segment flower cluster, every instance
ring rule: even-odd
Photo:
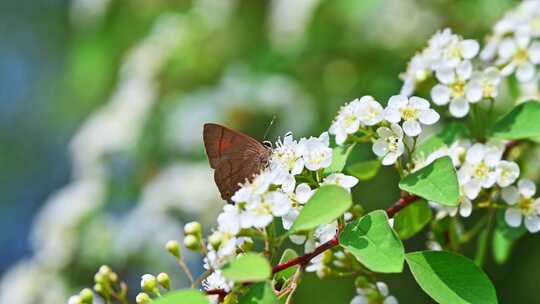
[[[492,35],[488,41],[480,56],[484,61],[494,62],[495,65],[501,68],[501,75],[508,76],[514,74],[520,82],[531,82],[536,78],[537,74],[536,70],[540,60],[540,17],[540,2],[536,0],[526,0],[514,9],[510,11],[494,26]]]
[[[356,289],[357,295],[351,300],[350,304],[366,304],[370,303],[391,304],[398,304],[398,300],[394,296],[390,295],[388,286],[383,282],[377,282],[374,284],[360,284],[365,286],[359,287]]]
[[[432,202],[432,206],[439,210],[437,217],[440,218],[448,215],[455,216],[458,212],[463,217],[468,217],[471,213],[473,209],[472,201],[479,197],[481,190],[488,190],[496,186],[503,189],[513,184],[518,178],[520,174],[519,166],[514,162],[503,160],[502,157],[506,146],[500,142],[476,143],[472,145],[469,140],[457,140],[450,147],[445,146],[432,153],[423,161],[417,161],[416,169],[423,167],[440,157],[445,156],[449,156],[453,161],[454,166],[457,170],[458,182],[460,186],[460,196],[461,198],[459,207],[448,207]]]
[[[536,192],[536,185],[531,180],[523,179],[518,182],[517,186],[512,186],[502,189],[502,199],[510,206],[505,212],[505,220],[510,227],[519,227],[523,221],[527,230],[532,233],[540,232],[540,198],[533,198]]]
[[[203,283],[207,289],[223,289],[227,291],[232,288],[232,282],[228,282],[221,274],[219,269],[234,257],[253,241],[246,232],[250,230],[265,234],[265,228],[277,218],[281,218],[282,225],[285,230],[289,230],[303,206],[307,202],[314,192],[313,187],[319,185],[337,185],[349,190],[359,181],[354,177],[339,173],[330,174],[324,177],[319,173],[332,164],[332,151],[328,133],[324,132],[318,137],[303,138],[297,141],[290,133],[277,142],[268,165],[262,172],[243,184],[239,190],[232,196],[233,205],[226,205],[217,217],[218,226],[208,239],[208,253],[205,259],[205,268],[215,270]],[[290,237],[293,242],[301,244],[305,242],[306,252],[310,252],[319,244],[331,239],[337,231],[337,222],[317,228],[312,236],[294,235]],[[296,178],[300,174],[313,181],[296,184]],[[317,266],[308,267],[308,271],[317,271]]]
[[[414,96],[410,98],[404,95],[395,95],[390,98],[386,108],[383,108],[380,103],[370,96],[366,96],[355,100],[347,104],[341,108],[336,118],[330,127],[329,132],[335,135],[337,144],[343,144],[350,135],[353,140],[374,140],[373,152],[382,159],[382,165],[392,165],[405,152],[404,135],[411,137],[417,137],[422,131],[422,125],[430,125],[434,124],[439,120],[440,116],[436,111],[430,108],[430,103],[425,99]],[[357,133],[367,134],[364,138],[359,138],[354,135]],[[372,128],[376,128],[374,134]]]

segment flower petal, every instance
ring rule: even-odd
[[[379,139],[375,141],[372,147],[372,151],[378,156],[381,157],[385,155],[388,151],[388,146],[386,142],[382,139]]]
[[[440,116],[435,110],[431,109],[426,109],[421,112],[419,118],[420,122],[427,125],[431,125],[437,122],[440,118]]]
[[[531,81],[534,77],[535,73],[535,69],[534,65],[528,62],[526,63],[521,65],[517,68],[516,75],[517,79],[521,82],[527,82]]]
[[[410,99],[409,103],[412,107],[422,110],[429,109],[430,105],[429,101],[423,98],[415,96],[412,96]]]
[[[416,136],[420,134],[422,129],[421,128],[420,124],[416,121],[414,120],[410,120],[412,121],[405,121],[403,124],[403,130],[407,136],[413,137]]]
[[[390,122],[395,123],[399,122],[401,119],[401,115],[398,108],[391,107],[387,107],[384,111],[384,116],[386,120]]]
[[[466,116],[468,114],[470,107],[468,101],[463,98],[458,98],[451,101],[450,104],[449,108],[451,115],[457,118],[461,118]]]
[[[390,98],[388,102],[388,107],[394,108],[398,108],[398,109],[408,104],[408,100],[407,96],[403,95],[395,95],[391,97]]]
[[[473,102],[477,102],[481,100],[483,96],[483,89],[484,91],[482,84],[478,81],[472,81],[467,85],[466,90],[466,97],[468,101]]]
[[[451,93],[451,89],[448,87],[440,84],[436,84],[432,89],[431,92],[431,96],[434,103],[438,105],[444,105],[448,103],[450,99]]]
[[[522,215],[519,209],[515,208],[508,208],[505,212],[505,220],[507,224],[511,227],[519,227],[521,224],[522,219]]]
[[[476,40],[470,39],[466,39],[461,42],[463,57],[466,59],[470,59],[474,57],[478,54],[480,48],[479,44]]]
[[[529,232],[534,233],[540,231],[540,217],[537,215],[529,215],[531,216],[526,216],[524,222],[525,226]]]
[[[518,182],[518,186],[519,192],[523,197],[527,198],[531,198],[536,192],[536,185],[531,180],[525,179],[523,179]]]
[[[502,189],[501,194],[502,198],[507,204],[512,205],[516,204],[519,198],[519,193],[516,187],[515,186],[511,186]]]

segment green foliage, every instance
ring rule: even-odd
[[[380,210],[369,213],[358,220],[347,225],[339,237],[341,246],[349,250],[357,259],[361,263],[366,267],[374,272],[389,273],[398,273],[402,271],[404,262],[404,249],[400,239],[394,230],[389,225],[386,212]]]
[[[423,200],[418,201],[413,203],[396,214],[394,218],[395,219],[393,227],[402,240],[407,239],[413,236],[419,232],[432,220],[433,214],[431,210],[428,205],[427,201]]]
[[[540,137],[540,103],[537,101],[528,101],[517,106],[495,123],[490,132],[492,137],[498,139],[506,139],[511,140],[524,139],[536,137]]]
[[[491,304],[498,303],[495,289],[486,274],[470,260],[462,256],[443,251],[423,251],[406,254],[406,260],[414,277],[422,289],[436,301],[441,304]]]
[[[429,165],[404,177],[399,183],[399,188],[412,194],[417,195],[427,200],[432,201],[449,206],[457,206],[459,202],[459,186],[454,166],[453,167],[452,161],[447,155],[436,160]]]
[[[168,293],[164,296],[151,302],[154,304],[175,304],[179,303],[200,304],[208,304],[209,302],[206,296],[201,293],[200,291],[191,289],[185,289],[187,290],[182,290]]]
[[[352,201],[350,193],[340,186],[329,185],[320,187],[305,205],[290,229],[288,234],[293,234],[298,232],[310,230],[322,224],[326,224],[337,218],[349,209],[352,204]]]
[[[416,150],[414,155],[415,157],[424,158],[439,149],[445,145],[449,146],[458,139],[471,137],[468,130],[462,123],[452,122],[447,126],[439,133],[430,137],[419,145]]]
[[[376,159],[374,160],[360,161],[349,166],[346,170],[347,173],[354,176],[360,180],[368,180],[376,176],[378,172],[381,165],[381,161]]]
[[[238,304],[273,304],[278,302],[277,298],[273,291],[272,286],[267,282],[263,282],[250,286],[248,292],[243,296],[239,300]]]
[[[268,261],[261,255],[253,253],[248,253],[238,257],[238,258],[225,265],[222,269],[223,276],[232,281],[237,282],[257,282],[267,280],[271,275],[271,267]]]
[[[327,174],[342,172],[342,171],[346,164],[348,158],[355,146],[354,142],[353,144],[347,146],[345,145],[341,146],[337,146],[333,148],[332,155],[332,162],[330,166],[324,170],[324,173]]]

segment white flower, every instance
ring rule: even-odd
[[[430,109],[430,103],[426,100],[422,98],[414,96],[410,98],[404,95],[396,95],[391,97],[385,110],[385,119],[392,123],[397,123],[404,119],[403,130],[407,135],[412,137],[420,134],[422,130],[420,124],[431,125],[437,122],[440,117],[438,113],[432,109]]]
[[[536,74],[536,65],[540,63],[540,42],[536,41],[531,43],[531,37],[527,34],[520,34],[518,33],[513,37],[504,38],[499,45],[498,57],[497,64],[504,66],[501,71],[502,75],[507,76],[515,72],[517,79],[521,82],[527,82],[533,80]]]
[[[518,187],[512,186],[502,189],[502,199],[510,206],[505,212],[505,220],[510,227],[520,227],[523,217],[524,219],[525,226],[529,232],[534,233],[540,231],[540,198],[534,199],[533,196],[536,191],[536,186],[531,180],[520,180],[518,183]]]
[[[372,303],[393,304],[398,304],[398,300],[393,296],[389,294],[389,289],[385,282],[376,282],[374,288],[370,287],[366,288],[357,288],[357,295],[351,300],[350,304],[368,304]]]
[[[377,124],[382,121],[384,117],[383,113],[383,109],[380,103],[371,96],[364,96],[359,100],[358,109],[358,115],[362,123],[368,126],[372,126]]]
[[[501,187],[506,187],[510,185],[516,181],[520,174],[520,170],[518,165],[513,162],[503,160],[498,163],[496,167],[497,179],[497,184]]]
[[[349,103],[342,106],[336,118],[329,129],[329,133],[335,135],[337,144],[341,144],[345,142],[347,138],[348,134],[353,134],[358,131],[361,123],[360,116],[360,100],[356,99]]]
[[[353,176],[349,176],[341,173],[333,173],[325,178],[321,184],[322,185],[337,185],[342,187],[349,191],[353,187],[358,183],[358,179],[357,178]]]
[[[477,41],[470,39],[464,40],[459,36],[452,33],[451,30],[447,28],[442,31],[435,34],[429,41],[429,47],[435,50],[438,54],[438,60],[433,67],[435,70],[446,69],[451,69],[455,68],[463,61],[469,60],[475,57],[479,51],[479,44]]]
[[[445,206],[435,202],[429,202],[431,207],[437,210],[436,219],[441,219],[447,216],[455,217],[459,213],[460,216],[465,218],[470,216],[472,212],[473,206],[471,200],[464,194],[462,188],[460,191],[460,201],[459,205],[455,207]]]
[[[232,289],[233,283],[226,280],[222,275],[220,270],[216,270],[211,274],[202,282],[202,286],[203,286],[205,290],[219,289],[223,289],[225,292],[229,292]]]
[[[467,152],[465,162],[459,170],[458,173],[459,182],[463,187],[464,192],[469,199],[475,199],[482,188],[490,188],[497,180],[497,175],[495,168],[501,159],[504,148],[497,144],[487,144],[485,145],[478,143],[472,146]]]
[[[489,67],[483,71],[474,73],[469,83],[466,88],[466,98],[471,102],[476,102],[486,98],[494,98],[498,96],[498,92],[501,79],[500,71],[494,67]]]
[[[449,109],[452,116],[459,118],[464,117],[469,111],[469,102],[476,102],[472,100],[467,99],[466,89],[470,78],[472,74],[472,64],[468,61],[464,61],[458,65],[456,69],[437,70],[436,76],[441,83],[434,86],[431,91],[431,96],[435,104],[440,105],[445,105],[450,103]]]
[[[400,126],[396,124],[391,124],[390,128],[386,127],[381,127],[377,129],[377,133],[379,137],[374,143],[372,149],[375,154],[382,159],[382,165],[391,165],[397,161],[398,157],[402,155],[404,151],[403,138],[403,132]]]
[[[263,170],[260,174],[254,177],[252,181],[248,181],[236,192],[234,194],[231,199],[236,203],[247,202],[252,200],[256,200],[258,197],[266,192],[274,181],[275,177],[275,172],[268,170]]]
[[[330,166],[332,161],[332,150],[329,146],[329,136],[327,132],[323,132],[318,138],[312,137],[308,139],[303,138],[299,144],[303,146],[302,150],[303,152],[302,156],[305,162],[305,166],[308,170],[315,171]]]
[[[218,231],[223,232],[229,233],[235,235],[240,231],[240,214],[238,209],[236,205],[227,204],[223,208],[223,212],[218,215],[217,219],[218,225]]]
[[[81,297],[78,295],[75,295],[71,296],[68,300],[68,304],[79,304],[83,303]]]
[[[304,167],[304,161],[302,157],[303,150],[303,146],[298,144],[298,142],[294,140],[292,134],[288,133],[284,138],[283,141],[279,140],[276,142],[276,146],[273,150],[272,155],[271,162],[276,163],[283,167],[289,172],[294,175],[300,174]]]
[[[288,213],[291,207],[291,202],[289,199],[288,195],[280,191],[271,191],[273,192],[268,192],[254,200],[246,202],[245,211],[241,213],[241,227],[246,228],[254,227],[257,228],[263,228],[273,221],[273,216],[280,217]]]
[[[428,78],[432,74],[432,70],[430,67],[430,62],[428,58],[429,50],[426,50],[422,52],[415,55],[408,64],[407,71],[403,74],[399,76],[404,82],[402,87],[399,93],[403,95],[409,96],[413,94],[417,84],[422,82]]]
[[[297,186],[294,193],[288,193],[290,201],[291,201],[292,205],[290,209],[287,214],[283,215],[282,222],[284,229],[288,230],[292,225],[294,221],[297,217],[302,207],[311,197],[315,191],[311,189],[307,183],[302,183]]]

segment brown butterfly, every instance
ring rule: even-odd
[[[220,125],[211,123],[204,124],[203,137],[205,148],[210,164],[211,168],[215,169],[214,179],[223,199],[230,202],[233,194],[240,188],[240,184],[250,180],[264,168],[267,164],[271,154],[271,148],[249,136]]]

